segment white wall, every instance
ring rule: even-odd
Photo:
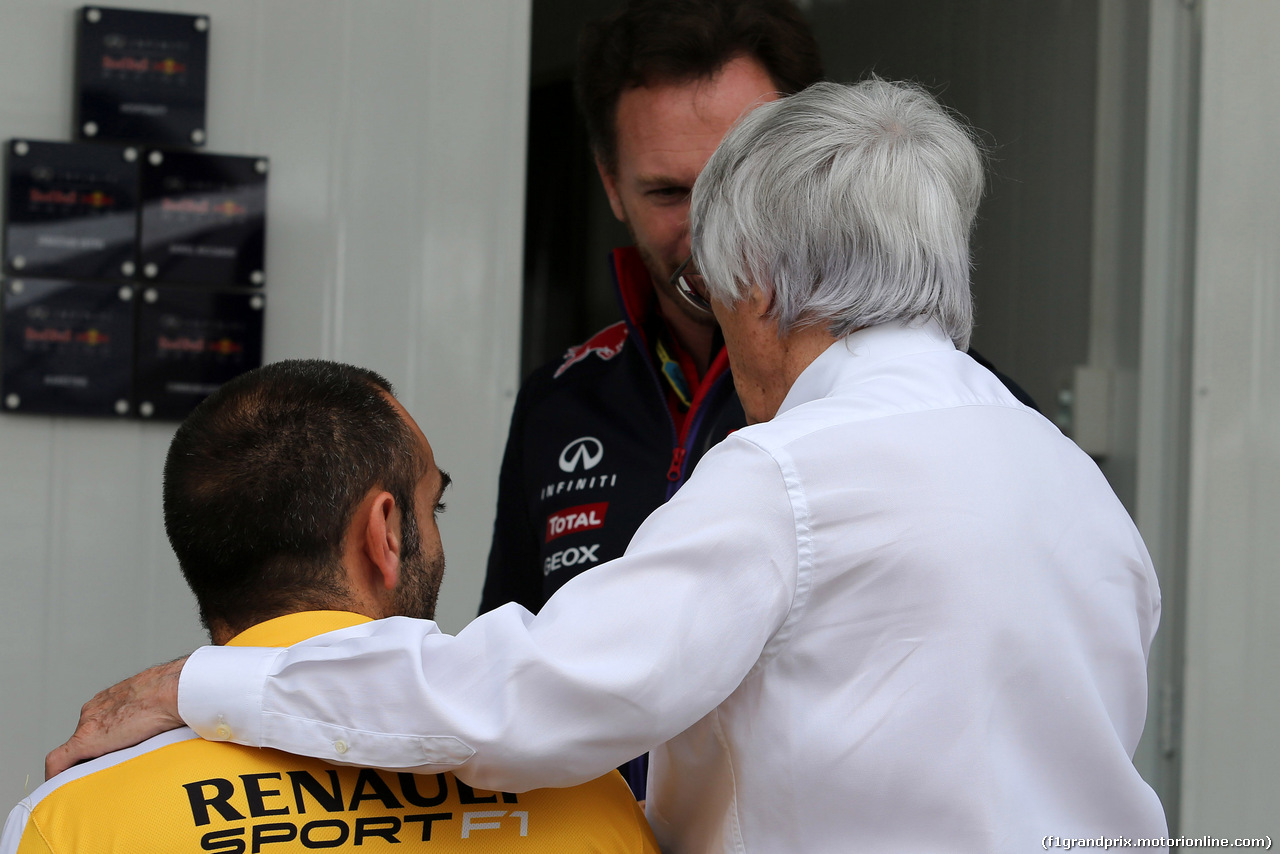
[[[455,477],[442,527],[449,565],[438,616],[446,630],[458,630],[476,611],[490,533],[500,455],[517,380],[528,51],[529,0],[130,0],[127,7],[208,13],[212,20],[207,151],[270,156],[272,165],[268,207],[266,358],[329,357],[368,366],[387,375],[432,442],[441,465]],[[41,779],[43,753],[69,735],[82,702],[94,691],[150,663],[182,654],[203,641],[193,604],[164,537],[160,503],[161,467],[173,425],[0,415],[0,686],[0,805],[5,809]],[[0,0],[0,138],[70,139],[75,9],[85,0]]]
[[[1161,624],[1150,652],[1147,723],[1134,762],[1161,797],[1171,829],[1180,827],[1181,739],[1186,559],[1194,229],[1195,144],[1198,124],[1200,17],[1197,8],[1180,0],[1152,0],[1146,5],[1143,61],[1120,71],[1127,81],[1138,80],[1142,97],[1131,105],[1116,105],[1142,124],[1142,149],[1135,163],[1119,151],[1129,183],[1136,179],[1139,187],[1116,199],[1120,207],[1137,209],[1138,228],[1125,230],[1123,242],[1113,244],[1122,257],[1133,257],[1138,264],[1116,280],[1119,307],[1135,296],[1139,317],[1136,377],[1123,360],[1117,361],[1113,405],[1115,449],[1126,455],[1131,447],[1135,478],[1134,516],[1157,569],[1162,595]],[[1106,4],[1103,19],[1116,15],[1119,4]],[[1123,4],[1126,15],[1134,15],[1133,4]],[[1129,331],[1121,324],[1113,330],[1123,336]]]
[[[1186,658],[1182,828],[1187,835],[1240,836],[1280,833],[1276,815],[1280,797],[1280,665],[1276,664],[1280,643],[1280,361],[1280,168],[1274,150],[1280,135],[1280,54],[1275,48],[1280,31],[1280,4],[1270,0],[1205,0],[1204,10],[1197,227]]]

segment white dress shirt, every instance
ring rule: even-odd
[[[1041,849],[1044,837],[1162,837],[1167,830],[1160,802],[1131,765],[1146,708],[1146,655],[1160,615],[1157,581],[1139,534],[1093,462],[1044,418],[1018,403],[995,377],[956,349],[938,327],[889,324],[854,333],[833,345],[801,374],[773,420],[738,431],[707,454],[679,493],[640,527],[624,557],[586,572],[562,588],[536,617],[514,604],[483,615],[453,638],[427,622],[398,618],[367,624],[284,650],[202,648],[180,677],[180,714],[199,734],[357,764],[432,772],[449,769],[476,788],[514,790],[579,783],[651,749],[648,815],[661,845],[670,853],[1024,852]]]

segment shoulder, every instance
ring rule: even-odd
[[[34,791],[23,803],[35,807],[47,799],[71,790],[77,782],[104,775],[117,779],[132,772],[136,764],[168,747],[185,742],[199,743],[198,737],[190,728],[184,727],[156,736],[133,747],[111,753],[75,766],[47,781]]]
[[[766,422],[736,431],[711,448],[697,463],[687,482],[668,503],[686,502],[701,503],[708,502],[721,508],[729,506],[725,503],[746,502],[739,512],[750,514],[747,505],[758,508],[769,506],[775,501],[786,501],[789,488],[787,481],[788,455],[783,443],[778,442]]]
[[[635,349],[633,343],[629,347],[630,331],[625,321],[619,321],[596,333],[583,343],[569,347],[562,356],[546,363],[534,370],[522,384],[517,405],[517,410],[524,410],[558,393],[567,392],[572,394],[581,389],[599,390],[603,381],[615,373],[627,358],[624,354]]]
[[[993,374],[959,351],[952,349],[895,354],[890,358],[873,358],[832,348],[814,374],[804,373],[774,419],[748,427],[735,433],[780,461],[816,450],[845,459],[866,455],[872,449],[856,437],[870,431],[892,437],[894,430],[905,430],[917,423],[935,424],[942,430],[951,420],[980,418],[987,421],[1041,428],[1045,419],[1019,401]]]
[[[114,808],[107,805],[104,793],[121,792],[132,783],[150,780],[149,768],[171,748],[185,743],[203,744],[191,729],[183,728],[162,734],[133,747],[112,753],[78,765],[47,781],[19,803],[11,812],[0,837],[0,853],[18,852],[20,841],[29,833],[39,833],[48,849],[56,849],[55,841],[43,827],[42,817],[55,812],[75,817],[73,822],[50,822],[51,827],[74,834],[77,828],[90,827],[107,828],[122,817],[107,814]]]
[[[549,370],[552,379],[560,378],[580,364],[595,361],[610,362],[622,353],[629,338],[629,328],[625,321],[621,320],[600,330],[584,342],[567,349],[562,358],[547,364],[543,370]]]

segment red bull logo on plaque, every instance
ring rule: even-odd
[[[161,353],[210,353],[226,356],[238,354],[244,352],[244,346],[236,341],[229,338],[224,338],[216,340],[207,339],[203,337],[177,336],[172,337],[160,335],[157,340],[157,350]]]

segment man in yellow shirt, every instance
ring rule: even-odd
[[[164,507],[167,534],[198,602],[202,621],[215,644],[284,647],[329,631],[357,634],[373,619],[397,616],[432,618],[445,562],[436,521],[450,477],[437,467],[430,444],[383,378],[360,368],[312,360],[275,363],[243,375],[217,390],[178,428],[165,466]],[[45,783],[12,811],[0,837],[0,854],[44,852],[195,851],[246,854],[356,848],[375,852],[397,843],[435,852],[608,852],[654,854],[658,851],[641,811],[617,771],[575,787],[510,794],[475,790],[448,774],[425,776],[335,765],[274,751],[204,741],[182,728],[70,769]]]

